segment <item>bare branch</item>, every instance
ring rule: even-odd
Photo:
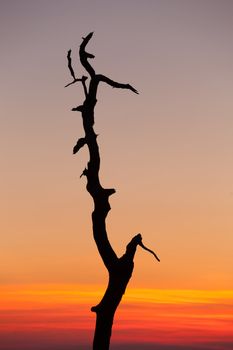
[[[75,81],[76,79],[75,74],[73,69],[72,66],[71,51],[73,50],[69,49],[71,50],[68,50],[67,56],[68,62],[68,67],[70,71],[71,75]]]
[[[71,52],[73,51],[71,50],[72,49],[68,50],[67,56],[68,64],[68,68],[74,80],[70,83],[69,83],[64,87],[67,87],[77,82],[82,81],[82,79],[79,79],[75,77],[75,75],[72,65]]]
[[[83,80],[81,79],[75,79],[75,80],[70,83],[69,83],[66,85],[64,86],[67,87],[71,85],[77,83],[75,82],[79,82]]]
[[[74,80],[70,83],[69,83],[64,87],[67,87],[76,83],[77,82],[82,82],[82,83],[84,90],[85,97],[87,97],[87,89],[85,81],[88,79],[86,76],[82,76],[82,78],[76,78],[75,75],[72,65],[71,53],[71,49],[69,49],[67,54],[68,66],[70,73]],[[90,54],[89,55],[90,58],[94,58],[94,56]]]
[[[77,142],[73,149],[73,154],[76,154],[86,143],[86,138],[80,138]]]
[[[89,41],[92,37],[94,33],[95,32],[90,32],[87,36],[82,38],[83,39],[83,43],[80,45],[83,45],[83,49],[85,49],[86,46]]]
[[[83,176],[87,176],[88,172],[88,170],[89,169],[85,168],[80,176],[80,178]]]
[[[142,239],[141,234],[137,234],[137,235],[133,237],[131,241],[127,244],[126,251],[126,252],[122,257],[121,259],[127,258],[125,259],[129,260],[133,261],[134,256],[136,252],[137,245],[139,245],[140,244]]]
[[[154,256],[157,260],[158,261],[160,262],[160,260],[156,254],[155,255],[154,251],[151,250],[146,247],[145,246],[142,242],[142,240],[139,244],[143,249],[149,252],[153,255],[154,255]]]
[[[83,41],[81,45],[80,44],[79,56],[80,54],[80,59],[81,63],[86,70],[90,75],[92,77],[96,76],[95,75],[95,72],[93,68],[88,61],[88,58],[94,58],[94,55],[90,54],[85,51],[86,46],[91,38],[92,38],[93,34],[93,32],[92,32],[87,35],[87,36],[83,38]]]
[[[160,260],[156,254],[151,250],[146,247],[142,242],[142,237],[140,233],[138,234],[132,238],[132,239],[128,244],[126,248],[126,252],[123,256],[122,259],[125,256],[129,256],[127,257],[133,259],[134,255],[136,251],[137,245],[141,246],[143,249],[149,252],[160,262]]]
[[[132,91],[137,94],[139,94],[138,91],[129,84],[125,84],[116,82],[105,76],[100,74],[96,75],[96,76],[98,80],[106,83],[114,88],[128,89]]]
[[[83,110],[83,105],[79,105],[81,106],[78,106],[74,108],[71,109],[71,111],[75,111],[82,112]]]
[[[86,57],[92,59],[96,57],[92,54],[85,52],[86,56]]]

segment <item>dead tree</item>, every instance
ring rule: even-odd
[[[110,345],[110,340],[114,315],[124,293],[133,271],[134,265],[134,256],[138,245],[152,253],[159,262],[159,260],[155,253],[144,246],[142,242],[142,238],[141,234],[135,235],[129,243],[123,256],[118,258],[108,239],[106,228],[106,218],[110,208],[109,197],[116,192],[113,188],[107,189],[102,187],[99,179],[100,161],[100,157],[96,134],[94,130],[94,109],[97,102],[96,96],[99,83],[102,82],[107,84],[114,88],[127,89],[137,94],[137,90],[130,85],[116,82],[101,74],[96,74],[88,59],[94,59],[94,55],[86,52],[86,46],[94,33],[89,33],[83,40],[80,46],[79,55],[81,64],[87,72],[90,78],[84,76],[77,78],[72,67],[71,54],[71,50],[69,50],[67,55],[69,71],[74,81],[66,85],[66,87],[80,81],[84,89],[85,99],[83,104],[71,109],[81,113],[85,135],[79,139],[73,149],[74,155],[84,146],[88,147],[90,159],[81,176],[85,176],[87,180],[86,188],[93,199],[94,203],[94,210],[92,214],[93,234],[96,245],[104,264],[108,271],[109,277],[108,285],[105,293],[99,304],[91,308],[92,312],[96,313],[96,324],[93,345],[93,350],[108,350]]]

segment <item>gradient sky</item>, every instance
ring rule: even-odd
[[[144,243],[161,257],[160,265],[145,251],[138,250],[135,260],[135,271],[128,290],[165,290],[174,291],[196,290],[208,292],[233,290],[233,234],[232,212],[233,208],[233,46],[232,42],[233,24],[233,2],[226,0],[150,0],[139,1],[25,0],[0,0],[1,82],[1,202],[1,225],[0,288],[17,290],[17,286],[34,286],[35,291],[48,285],[77,286],[84,289],[94,285],[105,288],[107,276],[92,239],[91,222],[92,201],[85,189],[85,179],[78,179],[89,158],[85,149],[77,156],[72,156],[72,148],[83,133],[80,117],[69,110],[83,102],[82,86],[63,87],[71,81],[66,60],[67,49],[73,49],[74,66],[78,76],[84,73],[78,61],[78,49],[83,36],[94,30],[94,35],[87,49],[97,57],[91,62],[98,73],[102,73],[118,81],[132,84],[141,94],[136,95],[128,91],[113,89],[103,85],[99,89],[96,111],[96,126],[102,159],[101,178],[104,187],[114,187],[118,191],[111,198],[112,209],[108,218],[109,237],[118,255],[122,254],[127,243],[135,233],[142,232]],[[228,315],[232,303],[228,302],[221,314]],[[2,304],[7,297],[2,293]],[[13,346],[2,349],[16,350]],[[19,302],[15,293],[15,306]],[[126,338],[133,339],[126,331]],[[91,316],[87,307],[87,317]]]

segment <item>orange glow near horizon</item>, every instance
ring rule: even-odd
[[[153,256],[139,247],[135,255],[133,275],[115,317],[110,350],[233,350],[233,253],[233,163],[232,159],[233,141],[233,47],[232,43],[233,23],[233,1],[225,0],[186,1],[182,0],[112,1],[106,0],[86,1],[82,0],[16,1],[1,1],[0,21],[1,25],[1,162],[1,211],[0,300],[0,350],[90,350],[95,326],[95,315],[90,310],[103,296],[108,275],[93,238],[92,221],[93,202],[86,190],[86,177],[79,178],[89,161],[88,149],[84,147],[74,157],[72,150],[78,139],[84,136],[82,117],[70,109],[82,105],[85,97],[82,84],[78,83],[63,89],[72,79],[67,64],[67,51],[71,48],[73,69],[77,77],[90,76],[79,61],[78,50],[84,36],[94,30],[94,34],[86,49],[96,57],[90,62],[97,73],[119,82],[129,84],[139,91],[139,96],[125,89],[113,89],[106,84],[99,84],[95,116],[95,133],[97,134],[101,160],[100,173],[101,187],[116,189],[116,194],[110,198],[111,209],[106,222],[109,241],[117,255],[121,258],[133,236],[140,232],[143,238],[143,243],[160,257],[162,263],[157,263]]]
[[[233,341],[232,333],[233,311],[233,291],[172,290],[131,289],[126,294],[116,314],[112,339],[113,344],[137,344],[141,343],[158,344],[197,344],[228,343]],[[104,288],[95,286],[61,285],[29,285],[27,286],[6,286],[2,288],[0,293],[1,303],[1,327],[0,334],[7,345],[12,344],[6,349],[21,349],[15,346],[20,336],[24,335],[25,340],[22,345],[22,349],[34,348],[33,343],[44,343],[54,345],[58,343],[70,344],[78,344],[83,347],[92,341],[95,318],[89,308],[99,302]]]

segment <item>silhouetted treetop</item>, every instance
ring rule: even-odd
[[[93,199],[94,205],[94,209],[92,215],[92,221],[93,235],[98,251],[109,274],[109,279],[106,291],[102,299],[98,305],[92,307],[90,310],[96,313],[96,325],[93,346],[93,350],[108,350],[109,348],[112,327],[114,315],[124,293],[133,271],[134,265],[134,257],[138,246],[153,254],[155,258],[159,261],[157,255],[143,244],[141,234],[136,234],[127,245],[124,253],[119,259],[109,241],[106,228],[106,220],[108,212],[111,208],[109,202],[109,197],[115,193],[115,189],[111,188],[107,189],[103,188],[99,180],[100,158],[97,136],[94,130],[94,109],[97,101],[96,96],[99,83],[103,82],[114,88],[126,89],[138,94],[138,92],[132,85],[117,82],[109,78],[102,74],[96,74],[94,69],[88,60],[95,57],[93,54],[86,52],[86,47],[93,35],[93,31],[82,39],[83,40],[80,46],[79,53],[80,62],[90,77],[83,76],[77,79],[72,65],[71,50],[68,51],[67,58],[69,71],[73,80],[65,86],[67,87],[76,83],[81,83],[83,87],[85,98],[82,104],[71,109],[81,113],[85,135],[84,137],[79,138],[73,149],[73,154],[76,154],[82,147],[87,146],[89,153],[89,160],[81,176],[85,176],[87,180],[86,188]]]

